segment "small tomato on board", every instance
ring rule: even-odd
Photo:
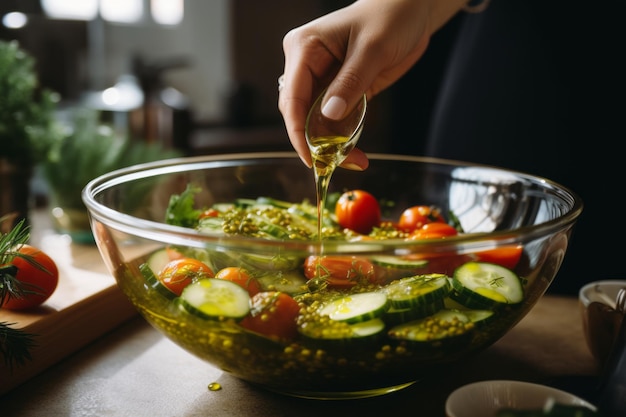
[[[456,228],[446,223],[438,222],[425,223],[421,228],[415,230],[409,235],[409,239],[432,239],[448,237],[457,235],[458,233]]]
[[[41,305],[51,296],[58,286],[59,278],[59,272],[56,264],[49,255],[37,248],[24,243],[17,250],[19,255],[14,257],[9,264],[0,266],[0,276],[6,274],[12,274],[5,268],[15,267],[16,271],[13,278],[19,282],[19,294],[13,294],[6,297],[3,302],[0,299],[0,307],[5,309],[14,310],[21,310],[35,307]]]
[[[335,213],[337,221],[342,228],[346,228],[362,234],[369,234],[374,227],[378,226],[381,222],[381,210],[378,200],[371,194],[362,190],[354,190],[343,193],[339,198],[335,207]]]
[[[374,264],[367,259],[354,256],[310,256],[305,259],[304,266],[304,274],[307,279],[323,279],[330,288],[351,288],[359,281],[363,280],[373,282],[376,276]]]
[[[203,278],[212,278],[215,274],[206,264],[196,259],[184,257],[172,260],[166,264],[158,274],[157,278],[165,287],[178,296],[180,296],[184,288],[193,282]]]
[[[248,330],[273,338],[281,340],[293,340],[298,334],[296,318],[299,314],[300,308],[298,302],[286,293],[275,291],[266,291],[258,293],[251,298],[251,309],[250,314],[242,319],[240,325]]]
[[[239,267],[225,267],[217,272],[214,277],[220,279],[228,280],[237,284],[246,289],[251,297],[260,292],[261,292],[261,286],[257,279],[248,273],[248,271],[243,268]]]
[[[422,205],[417,205],[405,209],[398,220],[398,227],[405,232],[411,232],[415,230],[420,229],[426,224],[436,222],[445,223],[445,220],[438,208],[432,206]]]

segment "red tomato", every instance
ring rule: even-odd
[[[415,230],[410,234],[409,239],[428,239],[443,238],[451,236],[457,235],[458,233],[457,229],[447,223],[435,222],[424,224],[420,229]]]
[[[512,269],[516,266],[521,258],[523,250],[522,245],[512,245],[508,246],[504,246],[479,252],[474,255],[477,261],[493,263]]]
[[[307,279],[320,278],[324,280],[332,288],[349,288],[354,286],[357,282],[365,280],[371,282],[375,281],[375,266],[367,259],[354,256],[310,256],[305,259],[304,266],[304,274]]]
[[[410,232],[417,229],[421,229],[426,224],[434,222],[438,222],[445,223],[445,220],[438,209],[436,207],[423,205],[418,205],[406,209],[401,215],[398,222],[398,227],[405,232]]]
[[[184,288],[193,282],[203,278],[211,278],[215,275],[207,265],[200,261],[192,258],[179,258],[168,262],[158,274],[158,278],[161,283],[176,295],[180,296]]]
[[[373,228],[379,225],[381,221],[381,210],[378,200],[371,194],[362,190],[354,190],[346,192],[339,197],[335,207],[335,213],[339,224],[342,228],[346,228],[362,234],[369,234]]]
[[[415,260],[425,260],[429,262],[420,270],[420,274],[427,274],[438,273],[445,274],[449,276],[452,276],[456,268],[465,263],[473,260],[473,256],[465,254],[449,253],[418,254],[408,255],[406,259]]]
[[[291,340],[297,337],[298,333],[296,320],[300,310],[300,306],[291,296],[286,293],[275,291],[259,292],[251,298],[251,313],[240,322],[242,327],[260,334],[273,338],[283,340]]]
[[[227,267],[220,270],[216,273],[215,278],[228,280],[236,283],[248,291],[249,295],[253,296],[261,291],[261,286],[257,279],[249,274],[244,268],[238,267]]]
[[[218,217],[219,215],[219,211],[215,209],[211,208],[209,208],[200,213],[199,218],[200,219],[206,218],[209,217]]]
[[[1,306],[3,308],[13,310],[18,310],[30,308],[43,304],[52,294],[56,290],[59,279],[59,272],[56,264],[47,254],[32,246],[24,244],[17,250],[21,255],[25,255],[30,258],[31,262],[19,256],[12,259],[11,264],[18,269],[13,278],[21,283],[21,288],[24,292],[22,297],[11,296],[6,298]],[[10,265],[2,265],[1,269]]]

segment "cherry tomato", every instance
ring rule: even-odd
[[[17,252],[30,258],[30,262],[22,257],[17,256],[12,259],[10,265],[4,265],[0,267],[1,268],[12,265],[18,269],[13,278],[21,283],[21,288],[24,293],[22,297],[10,296],[5,298],[4,302],[0,307],[5,309],[16,310],[26,309],[38,306],[44,303],[53,293],[56,289],[59,281],[59,273],[56,263],[45,253],[39,249],[29,245],[25,244],[20,246]]]
[[[366,281],[371,282],[375,281],[375,267],[368,259],[352,256],[310,256],[305,259],[304,266],[304,274],[307,279],[323,279],[330,288],[350,288],[360,281]]]
[[[277,291],[267,291],[258,293],[251,298],[251,313],[240,322],[242,327],[257,333],[273,338],[281,340],[291,340],[297,337],[298,333],[296,319],[299,314],[300,306],[291,296],[286,293]]]
[[[521,258],[523,250],[522,245],[512,245],[508,246],[504,246],[479,252],[474,255],[477,261],[493,263],[512,269],[517,265]]]
[[[440,210],[433,206],[419,205],[405,209],[401,215],[398,222],[398,227],[405,232],[412,232],[413,230],[420,229],[426,224],[434,222],[438,222],[445,223],[445,219],[441,214]]]
[[[428,239],[443,238],[451,236],[457,235],[458,233],[457,229],[450,225],[446,223],[438,222],[433,222],[431,223],[427,223],[420,228],[415,230],[409,235],[409,239]]]
[[[373,228],[379,225],[381,221],[381,210],[378,200],[371,194],[362,190],[354,190],[343,193],[339,198],[335,207],[335,213],[339,224],[342,228],[346,228],[362,234],[369,234]]]
[[[199,216],[199,219],[201,219],[209,217],[218,217],[220,213],[219,212],[218,210],[211,208],[210,208],[201,212]]]
[[[260,292],[261,292],[261,286],[257,279],[249,274],[248,271],[243,268],[239,267],[225,267],[217,272],[215,275],[215,278],[228,280],[236,283],[248,291],[249,295],[253,296]]]
[[[416,254],[406,256],[409,260],[426,260],[427,262],[423,269],[420,269],[420,274],[440,273],[452,276],[456,268],[474,259],[472,255],[448,252],[446,253]]]
[[[157,277],[161,283],[176,295],[180,296],[184,288],[193,282],[203,278],[212,278],[214,275],[213,271],[204,263],[196,259],[183,257],[173,260],[167,263],[159,273]]]

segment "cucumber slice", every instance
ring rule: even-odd
[[[424,268],[428,264],[428,260],[416,260],[408,259],[396,256],[388,255],[382,255],[378,256],[372,256],[371,261],[376,265],[389,268],[408,269],[415,269]]]
[[[427,305],[444,299],[450,291],[451,287],[449,277],[443,274],[427,274],[425,275],[417,275],[410,277],[402,278],[393,282],[386,286],[384,290],[388,297],[392,306],[397,309],[405,309]]]
[[[348,295],[335,299],[326,304],[319,310],[319,314],[327,316],[334,320],[349,323],[357,323],[379,318],[386,312],[389,307],[389,301],[386,294],[382,292],[366,292]]]
[[[169,300],[176,299],[177,295],[164,285],[158,279],[155,275],[152,269],[147,262],[139,266],[140,271],[144,277],[148,286],[156,291],[163,296]]]
[[[246,316],[250,310],[250,297],[248,293],[244,288],[233,282],[225,280],[213,278],[206,278],[200,280],[185,287],[180,297],[182,307],[188,312],[201,318],[217,320],[232,319],[238,320]]]
[[[324,323],[308,323],[308,326],[299,327],[300,334],[309,341],[321,348],[352,348],[361,346],[365,343],[375,341],[384,336],[386,324],[383,320],[377,318],[370,320],[353,324],[348,324],[344,322],[337,322],[331,320],[332,324]]]
[[[417,343],[423,343],[435,347],[443,346],[442,342],[458,342],[473,333],[474,325],[467,316],[463,312],[456,310],[443,309],[431,316],[392,327],[388,332],[389,338]]]
[[[248,253],[242,253],[239,257],[240,260],[248,266],[254,269],[265,271],[287,271],[294,270],[302,264],[302,260],[299,258],[291,256],[275,255],[264,255]]]
[[[392,306],[385,312],[384,320],[391,325],[395,325],[426,317],[432,315],[445,308],[444,300],[442,299],[429,304],[426,304],[403,309],[399,309]]]
[[[487,324],[495,318],[495,312],[491,310],[478,310],[471,309],[461,311],[469,318],[471,322],[475,323],[478,326],[483,326]]]
[[[157,250],[150,255],[147,260],[147,266],[149,266],[155,276],[159,274],[160,272],[165,266],[168,263],[172,260],[169,255],[167,248],[163,248]]]
[[[259,276],[258,280],[264,291],[277,291],[284,292],[291,295],[296,295],[308,292],[307,280],[299,271],[285,271],[283,272],[280,271],[276,272],[272,272]]]
[[[452,281],[453,291],[450,296],[456,301],[470,308],[481,309],[489,309],[504,305],[520,303],[525,296],[520,278],[513,271],[500,265],[483,262],[469,262],[462,265],[455,270]]]

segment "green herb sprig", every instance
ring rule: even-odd
[[[0,235],[0,308],[9,297],[20,297],[26,291],[15,277],[17,271],[11,262],[16,256],[22,256],[25,260],[34,262],[32,258],[17,252],[15,248],[27,243],[30,237],[30,230],[23,219],[7,233]],[[0,354],[7,368],[11,371],[15,365],[22,365],[31,358],[30,350],[36,345],[35,340],[36,335],[11,327],[16,323],[0,322]],[[0,218],[1,225],[5,218]]]

